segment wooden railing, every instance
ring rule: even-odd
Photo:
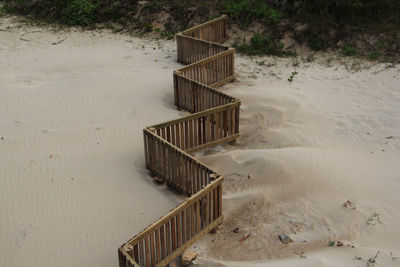
[[[187,152],[191,152],[221,143],[231,141],[237,138],[239,134],[239,113],[240,101],[227,104],[206,110],[206,111],[193,114],[181,119],[174,120],[150,127],[145,130],[153,132],[176,147]],[[151,140],[145,139],[145,144],[146,166],[152,171],[151,165],[147,163],[150,159],[150,157],[154,157],[153,153],[147,151],[150,149],[155,149],[148,144],[153,141]],[[145,137],[149,134],[145,132]]]
[[[147,127],[143,130],[144,138],[145,166],[159,182],[166,182],[167,185],[184,194],[188,197],[185,201],[142,231],[120,247],[118,251],[120,267],[142,266],[164,266],[170,262],[198,239],[222,223],[222,185],[223,177],[188,153],[224,142],[233,141],[239,137],[239,123],[240,101],[213,88],[224,84],[234,79],[234,49],[218,44],[226,39],[227,16],[222,17],[177,34],[178,61],[189,65],[174,72],[174,93],[175,103],[178,108],[195,114],[178,119]]]
[[[227,16],[224,15],[219,18],[210,21],[187,30],[176,35],[177,47],[177,61],[183,64],[190,64],[198,61],[202,59],[208,58],[229,49],[227,46],[220,45],[227,37],[226,31],[227,27]]]
[[[212,20],[205,23],[186,30],[180,33],[185,36],[187,36],[194,37],[194,38],[211,42],[221,43],[227,39],[227,17],[228,16],[224,15],[220,17]]]
[[[183,76],[190,79],[195,80],[202,84],[216,87],[230,81],[234,78],[234,50],[235,49],[231,48],[222,52],[217,55],[201,60],[186,67],[180,69],[174,72],[177,75],[181,74]],[[178,86],[174,82],[174,87]]]
[[[200,83],[196,81],[182,75],[177,72],[174,72],[174,82],[175,100],[175,104],[178,108],[189,112],[194,113],[200,112],[212,108],[240,101],[232,97],[218,91],[209,86]]]
[[[151,174],[166,182],[169,186],[173,187],[178,191],[190,196],[198,192],[216,179],[217,173],[213,171],[202,163],[187,153],[182,153],[182,150],[172,144],[150,130],[145,128],[144,133],[146,168],[150,170]]]
[[[223,178],[219,177],[196,194],[177,207],[172,210],[165,216],[158,220],[125,244],[119,248],[119,254],[120,266],[164,266],[176,257],[180,255],[184,249],[188,247],[205,234],[219,225],[223,221],[222,212],[222,182]]]

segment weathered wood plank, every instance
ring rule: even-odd
[[[156,259],[157,257],[156,261],[157,263],[161,261],[162,259],[161,249],[160,240],[160,229],[156,229],[158,230],[155,230],[155,235],[156,241],[155,239],[156,245]]]

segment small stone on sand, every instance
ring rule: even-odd
[[[186,266],[190,264],[191,262],[197,258],[198,254],[197,252],[190,251],[187,250],[183,253],[182,258],[182,264]]]
[[[282,243],[287,244],[291,242],[293,242],[293,241],[289,236],[285,234],[280,234],[282,235],[278,235],[279,239]]]

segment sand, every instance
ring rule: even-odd
[[[199,263],[212,259],[229,266],[366,266],[366,261],[380,251],[376,261],[384,266],[398,266],[400,232],[397,228],[400,222],[400,67],[387,64],[372,65],[365,63],[365,69],[353,73],[338,62],[333,66],[327,67],[325,57],[316,62],[295,64],[289,59],[258,58],[254,59],[239,57],[237,63],[238,82],[230,84],[221,90],[242,100],[241,127],[241,139],[237,146],[226,146],[205,152],[202,160],[225,175],[223,200],[225,221],[216,235],[211,235],[192,247],[200,252]],[[279,234],[288,234],[294,241],[286,245],[277,239]],[[342,241],[344,247],[328,247],[329,241]],[[287,81],[292,72],[297,72],[292,82]],[[238,241],[247,234],[252,234],[243,242]],[[231,261],[248,261],[235,264]],[[238,234],[232,231],[239,227]],[[349,200],[351,205],[343,206]],[[363,260],[355,260],[356,255]],[[256,260],[258,264],[249,264]],[[263,60],[265,65],[259,66]]]
[[[81,32],[77,29],[61,30],[23,25],[10,18],[2,18],[0,25],[0,210],[0,266],[117,266],[117,248],[140,230],[180,202],[180,198],[163,187],[154,184],[144,168],[142,129],[146,126],[176,118],[182,115],[173,105],[172,70],[177,69],[175,43],[170,41],[145,40],[103,30]],[[316,57],[316,61],[294,63],[292,59],[255,58],[236,56],[237,81],[224,86],[221,90],[242,100],[241,115],[241,138],[235,146],[228,144],[197,153],[198,157],[224,175],[224,221],[216,234],[207,236],[192,247],[200,255],[194,263],[203,266],[366,266],[368,259],[378,254],[377,261],[382,266],[400,266],[399,230],[400,212],[400,66],[362,63],[362,70],[352,71],[336,59],[330,63],[326,56]],[[278,234],[288,234],[294,241],[286,245],[279,241]],[[329,240],[344,242],[344,247],[328,246]],[[293,71],[298,72],[291,83],[287,80]],[[245,234],[251,234],[244,242],[238,241]],[[349,200],[351,205],[343,206]],[[238,233],[231,232],[238,227]]]
[[[118,266],[117,247],[180,202],[179,198],[154,184],[144,168],[142,130],[145,126],[180,117],[179,113],[173,106],[172,69],[180,67],[174,60],[174,44],[169,42],[171,49],[158,47],[157,42],[139,40],[131,37],[98,32],[61,31],[53,32],[48,29],[24,27],[0,31],[0,163],[0,266]],[[63,42],[56,45],[51,44],[65,38]],[[1,24],[4,30],[7,24]]]

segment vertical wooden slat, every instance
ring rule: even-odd
[[[156,254],[154,242],[154,232],[151,232],[149,236],[150,238],[150,246],[151,262],[151,266],[154,266],[156,263]]]
[[[179,124],[176,124],[176,145],[179,149],[181,147],[180,144],[180,133]]]
[[[150,246],[149,241],[149,237],[151,236],[147,235],[149,236],[146,236],[144,240],[145,242],[145,252],[146,266],[151,266],[150,257],[149,244]]]
[[[181,221],[181,213],[178,213],[176,219],[177,217],[176,225],[177,231],[176,229],[177,235],[177,244],[176,242],[177,247],[181,247],[182,245],[182,237],[181,233],[182,229],[181,224],[182,226]]]
[[[200,170],[199,165],[200,164],[196,163],[196,185],[197,183],[196,188],[197,186],[198,190],[201,190],[202,189],[202,185],[200,175]]]
[[[190,231],[191,227],[191,210],[188,208],[187,207],[185,211],[186,221],[186,226],[185,224],[186,230],[186,242],[190,240],[192,238],[191,235]]]
[[[199,145],[198,138],[198,125],[197,120],[199,119],[194,119],[196,120],[193,120],[194,127],[193,132],[194,130],[194,146],[198,146]]]
[[[213,83],[214,83],[218,82],[217,77],[217,70],[218,72],[217,64],[216,60],[213,60],[212,63],[213,69],[212,73],[213,77]]]
[[[179,123],[180,127],[181,141],[181,147],[178,148],[181,148],[183,150],[185,150],[185,138],[184,127],[184,123],[182,122]]]
[[[191,175],[190,173],[191,177],[191,182],[193,189],[193,194],[197,193],[199,191],[196,185],[196,166],[195,162],[190,161],[192,162],[190,162],[191,166]]]
[[[160,228],[160,237],[161,241],[160,239],[161,245],[161,258],[163,259],[165,258],[167,254],[166,255],[166,250],[165,235],[164,226],[163,224]]]
[[[220,137],[219,130],[219,114],[217,111],[215,114],[215,139],[218,139]]]
[[[199,233],[200,231],[201,226],[200,222],[201,224],[200,217],[200,201],[199,199],[196,203],[196,232]]]
[[[202,211],[203,212],[202,219],[202,226],[204,229],[207,225],[207,219],[206,221],[207,215],[207,194],[205,194],[203,198],[203,204],[202,202],[203,206]]]
[[[212,121],[211,116],[213,115],[208,115],[207,118],[207,140],[208,142],[212,141],[211,134]]]
[[[195,221],[196,217],[195,206],[195,204],[193,204],[190,206],[191,212],[191,221],[192,225],[191,230],[192,237],[194,237],[196,234],[196,225],[197,225]]]
[[[197,126],[198,132],[198,138],[199,142],[198,145],[199,145],[203,144],[202,139],[202,133],[201,128],[202,124],[201,119],[203,118],[199,118],[197,119],[198,123],[198,128]]]
[[[181,226],[182,236],[182,244],[186,243],[188,239],[187,240],[186,229],[186,212],[184,209],[181,213],[182,227]]]
[[[156,259],[157,257],[156,261],[157,263],[161,261],[162,257],[160,242],[160,229],[158,229],[155,231],[155,235],[156,251]]]
[[[178,188],[178,189],[182,191],[183,189],[182,182],[183,178],[182,171],[182,161],[181,156],[179,152],[180,151],[174,150],[174,152],[176,159],[176,185]]]
[[[139,262],[138,262],[141,267],[145,266],[145,261],[144,248],[144,244],[145,240],[143,238],[139,243]]]
[[[152,135],[148,135],[149,149],[149,169],[151,173],[152,176],[154,172],[154,152],[153,137]]]
[[[202,139],[203,144],[206,144],[207,140],[206,137],[207,139],[206,123],[206,117],[202,117],[202,135],[203,141]]]
[[[190,140],[189,144],[189,148],[192,148],[193,146],[193,123],[191,119],[189,122],[189,142]]]
[[[210,124],[211,138],[210,136],[212,142],[213,141],[215,140],[215,115],[213,114],[211,114]]]
[[[233,108],[232,111],[232,126],[231,124],[232,130],[232,134],[235,134],[236,130],[236,108]]]
[[[165,179],[168,183],[171,179],[171,175],[173,166],[172,163],[171,146],[170,146],[166,144],[164,148],[165,150],[165,156],[167,160],[166,161],[167,167],[167,171],[165,175]]]
[[[160,166],[160,172],[158,176],[160,179],[164,179],[165,177],[164,175],[166,171],[166,165],[164,161],[165,160],[164,153],[164,148],[163,143],[162,141],[158,139],[159,154],[160,156],[158,161]]]
[[[227,137],[227,124],[228,126],[227,119],[227,110],[224,110],[223,113],[224,123],[223,127],[224,133],[224,137]]]
[[[144,145],[145,161],[145,168],[148,168],[148,157],[147,142],[148,144],[146,132],[144,129],[143,134]]]
[[[222,185],[221,183],[218,187],[218,196],[219,208],[218,217],[222,215]]]
[[[214,189],[209,193],[210,199],[210,222],[212,222],[214,218],[213,213],[214,215],[214,205],[215,203],[214,198],[214,194],[215,190]]]
[[[186,168],[185,170],[186,184],[186,191],[188,196],[192,195],[192,186],[190,178],[190,167],[189,160],[185,160],[185,164]]]
[[[223,138],[224,136],[224,113],[225,112],[221,111],[219,113],[218,111],[219,117],[219,127],[220,137]],[[221,100],[222,99],[218,100],[221,101]]]
[[[136,262],[139,262],[139,245],[137,244],[135,244],[133,248],[133,257]]]
[[[167,251],[167,255],[170,255],[171,253],[171,238],[170,221],[169,221],[165,223],[166,231],[166,243]]]
[[[206,208],[205,214],[206,216],[205,221],[206,221],[205,223],[206,227],[209,223],[209,210],[210,202],[209,193],[207,193],[205,197],[206,199],[206,206],[205,204]]]
[[[239,133],[239,107],[236,108],[235,117],[235,134]]]
[[[177,242],[176,229],[176,217],[173,217],[171,220],[171,230],[172,246],[172,252],[176,250],[177,246]]]

